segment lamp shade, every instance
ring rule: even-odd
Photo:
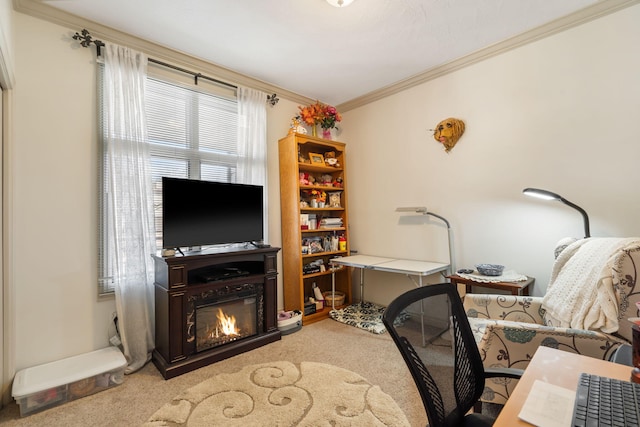
[[[396,208],[396,212],[409,212],[425,214],[428,212],[426,207],[420,206],[422,207],[400,207]]]
[[[527,188],[523,190],[523,194],[533,197],[539,198],[545,200],[554,200],[561,201],[562,197],[555,193],[546,190],[531,188]]]

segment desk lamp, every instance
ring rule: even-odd
[[[546,190],[531,188],[527,188],[523,190],[523,194],[530,196],[539,198],[545,200],[554,200],[559,201],[579,211],[582,215],[584,223],[585,238],[590,238],[589,223],[589,219],[587,214],[585,210],[573,203],[565,199],[561,196],[555,193]]]
[[[437,214],[428,211],[426,207],[398,207],[395,212],[409,212],[432,216],[439,219],[445,223],[447,228],[448,234],[448,240],[451,274],[454,274],[456,270],[454,268],[454,261],[452,245],[452,232],[450,224],[445,218]]]

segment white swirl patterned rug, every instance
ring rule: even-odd
[[[280,426],[409,426],[408,420],[392,398],[354,372],[327,364],[311,362],[303,362],[298,366],[285,360],[248,366],[235,373],[218,375],[186,390],[161,408],[145,423],[144,427],[169,426],[207,427],[212,426]]]

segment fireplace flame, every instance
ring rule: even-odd
[[[224,334],[225,335],[230,336],[235,335],[239,335],[239,331],[236,327],[236,321],[235,316],[229,316],[225,315],[222,309],[218,309],[218,313],[217,318],[219,322],[219,326]]]

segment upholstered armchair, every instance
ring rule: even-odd
[[[640,238],[587,238],[556,248],[556,258],[545,296],[540,297],[487,294],[466,294],[464,300],[464,306],[476,339],[485,367],[503,367],[525,369],[538,346],[545,346],[607,360],[620,345],[631,342],[632,338],[630,318],[637,317],[639,312],[636,302],[640,302],[640,285],[636,282],[640,269]],[[516,384],[517,379],[496,379],[486,381],[482,402],[504,404]]]

